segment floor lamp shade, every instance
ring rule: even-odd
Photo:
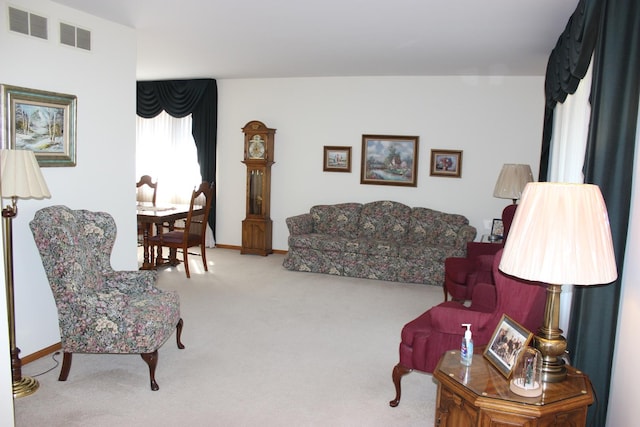
[[[1,149],[0,154],[0,197],[11,199],[11,203],[2,209],[6,298],[7,302],[11,361],[12,371],[12,388],[14,397],[24,397],[33,393],[39,388],[39,383],[34,378],[22,376],[21,363],[19,356],[20,351],[16,344],[15,329],[15,315],[14,290],[12,221],[18,213],[17,204],[17,199],[41,199],[50,197],[50,193],[42,175],[33,151],[23,150],[15,150]]]
[[[543,323],[534,337],[535,346],[543,356],[542,369],[542,381],[547,382],[560,382],[566,378],[566,370],[562,357],[566,350],[566,341],[559,326],[559,317],[561,285],[595,285],[612,283],[618,276],[607,210],[603,197],[598,186],[589,184],[549,183],[531,183],[526,185],[512,224],[499,267],[504,273],[531,281],[546,283],[547,293]]]
[[[504,164],[495,185],[493,196],[499,198],[512,199],[514,202],[519,199],[526,184],[534,180],[530,166],[526,164]]]
[[[0,193],[4,199],[14,197],[26,199],[41,199],[51,197],[50,193],[39,168],[34,152],[26,150],[12,150],[5,149],[0,150],[1,156],[0,173],[1,171],[1,188]]]

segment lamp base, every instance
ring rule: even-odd
[[[37,380],[33,378],[24,376],[20,380],[12,382],[13,394],[13,398],[18,398],[28,396],[32,394],[39,388],[39,384]]]
[[[537,334],[534,338],[534,347],[538,349],[543,356],[541,371],[541,378],[543,382],[555,383],[564,381],[566,379],[567,371],[564,361],[560,356],[566,351],[566,341],[564,337],[560,335],[551,339],[541,337]]]

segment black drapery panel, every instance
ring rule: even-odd
[[[549,154],[552,135],[554,109],[558,102],[564,102],[568,94],[574,94],[580,81],[586,74],[597,37],[603,0],[581,0],[562,33],[550,55],[547,66],[545,82],[545,104],[544,123],[540,167],[538,181],[547,181]]]
[[[631,196],[640,85],[640,3],[635,0],[608,0],[603,11],[603,21],[595,52],[591,95],[592,107],[584,168],[585,182],[599,185],[607,204],[619,277],[612,285],[591,287],[576,287],[573,302],[568,346],[573,352],[572,363],[590,376],[599,401],[599,409],[593,404],[589,411],[589,425],[605,425],[618,314],[622,269],[625,253]]]
[[[173,117],[180,118],[192,114],[192,133],[197,149],[197,155],[202,179],[215,184],[216,168],[217,102],[217,82],[213,79],[195,79],[191,80],[137,81],[137,114],[144,118],[153,118],[164,110]],[[209,217],[209,223],[215,236],[215,201]],[[214,202],[216,192],[214,186]]]

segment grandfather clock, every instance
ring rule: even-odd
[[[271,169],[274,153],[274,136],[276,129],[267,128],[261,121],[251,121],[242,128],[244,135],[244,158],[243,162],[246,166],[246,217],[242,222],[242,239],[241,254],[254,254],[266,256],[272,252],[272,221],[270,217],[270,203]]]

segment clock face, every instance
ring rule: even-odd
[[[265,146],[264,141],[260,135],[256,135],[251,138],[251,141],[249,147],[249,157],[252,159],[260,159],[264,158],[265,150]]]

